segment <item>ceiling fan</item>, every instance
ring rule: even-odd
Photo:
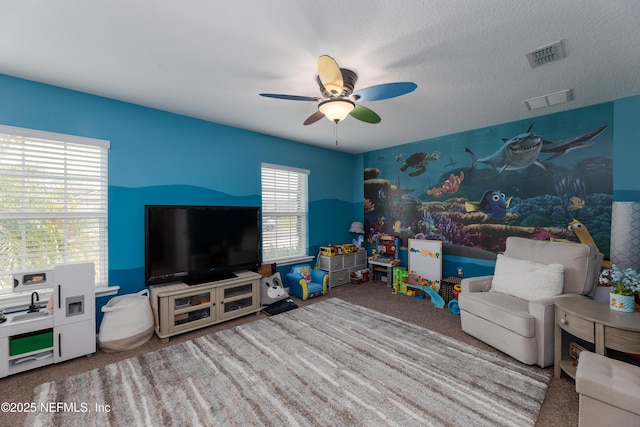
[[[369,87],[353,92],[357,79],[357,75],[354,71],[339,67],[335,60],[327,55],[321,55],[318,60],[318,74],[316,79],[323,97],[315,97],[264,93],[260,96],[280,99],[302,101],[314,101],[318,103],[317,111],[307,118],[303,124],[309,125],[325,117],[336,123],[344,119],[349,115],[364,122],[375,124],[381,121],[380,116],[370,109],[355,102],[376,101],[400,96],[414,91],[418,86],[412,82],[399,82],[382,84]]]

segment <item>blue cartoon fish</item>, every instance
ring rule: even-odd
[[[484,222],[489,218],[492,218],[498,220],[504,219],[508,210],[512,197],[506,198],[505,194],[499,191],[487,190],[483,195],[480,201],[476,203],[465,202],[465,208],[467,212],[479,211],[485,214]]]

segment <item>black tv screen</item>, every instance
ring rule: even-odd
[[[178,282],[194,284],[234,277],[234,272],[246,270],[257,271],[261,262],[260,207],[200,206],[145,205],[145,285]]]

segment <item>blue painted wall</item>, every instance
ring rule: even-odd
[[[319,246],[330,243],[351,241],[352,236],[347,231],[352,220],[363,221],[363,155],[352,155],[302,144],[109,99],[7,76],[0,74],[0,124],[109,140],[111,144],[109,155],[109,249],[110,284],[121,286],[121,293],[132,293],[142,289],[144,255],[143,242],[143,205],[155,203],[173,203],[227,205],[260,205],[260,163],[265,162],[309,169],[310,245],[309,254],[315,255]],[[614,201],[640,201],[640,180],[636,179],[637,148],[640,123],[637,118],[640,107],[640,95],[614,101]],[[102,298],[98,302],[100,307],[109,298]]]
[[[112,144],[109,153],[109,284],[121,286],[120,294],[132,293],[143,289],[144,248],[143,206],[149,204],[261,205],[260,167],[262,162],[291,166],[310,170],[309,181],[309,254],[316,255],[319,246],[334,242],[348,242],[353,237],[348,232],[351,222],[362,217],[362,191],[354,191],[353,181],[357,175],[361,181],[362,169],[357,156],[276,138],[256,133],[52,86],[0,75],[0,124],[109,140]],[[99,308],[110,298],[99,298]]]
[[[640,179],[638,179],[638,168],[640,148],[640,96],[635,96],[614,101],[614,200],[621,202],[631,202],[640,201]]]

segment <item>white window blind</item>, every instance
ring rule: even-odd
[[[309,171],[281,166],[266,164],[262,164],[262,242],[264,263],[272,262],[298,258],[307,255],[307,205],[307,184]]]
[[[10,293],[13,287],[12,276],[17,272],[51,268],[56,264],[64,262],[93,261],[96,269],[96,286],[106,286],[108,282],[107,195],[107,163],[109,142],[105,141],[4,126],[0,126],[0,293]]]

